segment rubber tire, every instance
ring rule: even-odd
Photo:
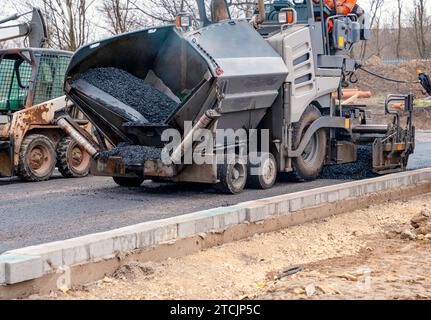
[[[216,189],[219,193],[228,194],[237,194],[241,193],[244,189],[246,185],[247,179],[247,165],[239,163],[238,158],[234,158],[236,159],[230,163],[224,162],[226,163],[217,165],[217,175],[220,182],[216,185]],[[242,171],[244,176],[243,181],[240,185],[235,185],[232,180],[232,172],[237,164],[242,167]]]
[[[113,177],[114,182],[118,185],[122,187],[138,187],[142,184],[145,179],[143,178],[139,178],[121,177]]]
[[[269,158],[268,160],[272,162],[274,170],[275,170],[274,173],[273,177],[270,182],[265,181],[262,176],[263,175],[252,175],[250,171],[254,168],[258,168],[262,165],[260,164],[250,164],[249,162],[248,169],[247,186],[248,188],[257,189],[268,189],[272,188],[275,183],[276,182],[278,169],[277,168],[277,163],[274,157],[271,153],[267,153]]]
[[[293,172],[289,175],[296,181],[311,181],[317,179],[321,171],[325,161],[327,149],[327,135],[325,129],[320,129],[315,134],[317,145],[317,149],[315,159],[311,163],[307,163],[302,156],[292,159]],[[293,124],[293,131],[292,144],[295,150],[301,142],[303,136],[310,125],[322,116],[319,110],[313,105],[309,105],[301,117],[300,121]],[[313,139],[309,142],[312,143]]]
[[[63,177],[70,178],[84,177],[88,175],[90,170],[91,162],[91,158],[86,151],[81,149],[81,152],[85,152],[84,157],[85,157],[83,161],[85,161],[88,163],[80,170],[76,169],[70,161],[71,157],[71,153],[74,147],[77,146],[79,147],[76,141],[70,137],[66,136],[67,137],[62,138],[59,143],[57,147],[57,166],[59,171]]]
[[[47,137],[43,135],[39,134],[31,134],[25,137],[21,145],[19,155],[18,176],[22,179],[26,181],[36,182],[39,181],[45,181],[51,178],[52,175],[55,168],[56,160],[56,156],[55,147],[52,141]],[[38,145],[42,146],[48,154],[51,159],[50,163],[48,163],[48,168],[41,173],[39,173],[30,167],[27,160],[29,153],[32,149]]]

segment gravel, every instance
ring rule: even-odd
[[[115,68],[98,68],[91,69],[79,77],[92,85],[103,91],[136,110],[146,118],[150,124],[161,124],[165,122],[169,116],[179,105],[166,95],[144,81],[123,70]],[[118,156],[121,157],[126,165],[141,165],[147,160],[155,160],[161,158],[161,149],[147,146],[137,145],[132,145],[123,143],[109,151],[102,152],[101,156],[105,158]],[[133,126],[141,124],[136,122],[127,122],[125,126]]]
[[[372,145],[364,145],[358,147],[358,162],[353,163],[325,166],[321,173],[320,178],[327,179],[352,180],[360,180],[362,179],[376,177],[377,175],[372,172]]]
[[[162,149],[158,148],[140,145],[132,145],[124,143],[120,143],[118,146],[109,151],[102,152],[100,156],[104,158],[113,157],[121,157],[126,165],[139,165],[143,164],[147,160],[154,160],[161,159],[161,153]]]
[[[131,74],[123,70],[115,68],[98,68],[89,70],[78,78],[87,81],[87,82],[141,113],[150,123],[164,123],[169,116],[178,106],[178,104],[156,88],[147,84],[143,79],[138,78]]]

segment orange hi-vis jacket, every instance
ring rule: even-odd
[[[357,3],[357,0],[335,0],[335,4],[337,5],[337,14],[347,15],[348,14],[352,12],[354,8]],[[332,9],[334,8],[334,1],[332,0],[324,0],[324,3],[327,5]],[[328,31],[331,32],[333,27],[333,21],[331,20],[330,19],[328,27]],[[319,3],[319,0],[313,0],[314,3]]]
[[[340,14],[346,15],[352,12],[356,4],[357,4],[357,0],[336,0],[335,2],[337,6],[337,13]],[[324,0],[325,3],[331,8],[335,7],[334,6],[334,1],[330,0]]]

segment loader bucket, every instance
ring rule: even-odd
[[[246,21],[227,21],[184,33],[179,32],[173,25],[131,32],[88,45],[78,50],[72,59],[66,77],[65,92],[114,146],[122,142],[159,147],[161,132],[166,128],[173,127],[181,131],[184,127],[184,121],[195,121],[207,110],[217,106],[221,108],[222,117],[218,121],[218,128],[256,128],[267,110],[274,102],[287,75],[287,69],[282,59]],[[135,92],[138,96],[148,91],[156,97],[135,99]],[[102,86],[92,80],[95,72],[97,78],[105,82]],[[124,85],[123,77],[130,77],[133,81]],[[135,91],[129,91],[133,85]]]

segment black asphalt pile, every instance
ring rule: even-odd
[[[151,147],[139,145],[133,145],[122,143],[116,147],[109,151],[101,152],[100,156],[103,158],[114,157],[121,157],[126,165],[139,165],[143,164],[147,160],[154,160],[161,159],[161,153],[162,149],[158,148]]]
[[[91,69],[79,77],[94,86],[141,113],[149,122],[157,124],[164,123],[171,113],[177,108],[178,104],[163,93],[154,87],[149,85],[142,80],[123,70],[115,68],[98,68]]]
[[[372,172],[372,146],[370,145],[358,146],[358,162],[353,163],[325,166],[321,173],[320,178],[325,179],[350,180],[360,180],[362,179],[376,177],[377,175]]]

